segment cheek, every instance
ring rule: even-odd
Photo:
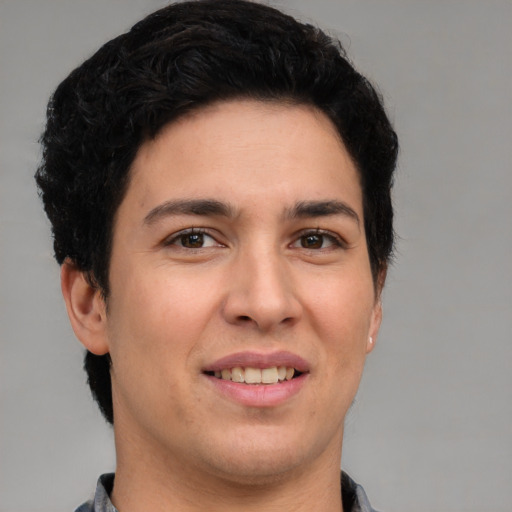
[[[211,296],[199,293],[197,288],[179,279],[171,279],[162,273],[154,278],[132,275],[130,279],[126,279],[123,287],[111,288],[119,292],[117,296],[113,296],[109,318],[109,339],[111,350],[113,391],[119,413],[140,417],[149,424],[159,416],[160,421],[165,422],[166,408],[159,405],[168,403],[178,415],[183,415],[187,404],[180,397],[185,396],[196,369],[193,365],[194,357],[201,348],[200,342],[205,323],[211,315]]]
[[[310,284],[307,289],[309,294],[308,307],[313,327],[326,345],[327,353],[334,357],[339,366],[344,366],[354,359],[364,359],[372,315],[374,298],[372,282],[366,279],[350,278],[336,278],[332,276],[322,283]]]
[[[154,357],[176,360],[185,357],[193,349],[205,326],[214,313],[215,307],[214,291],[217,287],[201,278],[189,276],[184,273],[170,272],[162,268],[161,272],[145,273],[132,273],[130,278],[125,280],[125,286],[117,288],[119,301],[114,297],[112,303],[112,320],[111,339],[113,352],[119,343],[123,343],[123,352],[130,351],[138,356],[143,355],[145,360]],[[183,365],[186,361],[181,360],[179,364]]]

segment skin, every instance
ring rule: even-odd
[[[184,510],[259,509],[341,511],[339,475],[344,419],[357,391],[367,353],[373,348],[381,321],[381,305],[372,280],[364,229],[361,187],[356,169],[330,120],[314,107],[239,100],[215,104],[166,126],[156,138],[143,144],[132,165],[130,185],[116,215],[110,270],[110,294],[107,307],[100,294],[69,261],[62,266],[62,287],[73,329],[86,348],[97,354],[111,353],[116,447],[118,461],[112,501],[123,512],[167,509]],[[239,352],[270,354],[278,350],[290,352],[306,360],[309,368],[299,391],[274,407],[251,407],[221,393],[202,370],[217,359]],[[230,206],[229,214],[186,212],[187,208],[168,208],[171,203],[184,200],[214,200]],[[297,214],[297,203],[336,201],[347,207],[333,214],[310,211]]]

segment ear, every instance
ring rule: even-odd
[[[375,303],[372,312],[368,337],[366,348],[366,353],[370,352],[374,349],[382,320],[382,308],[381,293],[386,279],[387,269],[382,269],[379,273],[376,285],[376,290]]]
[[[373,309],[370,323],[370,327],[366,347],[366,353],[371,352],[375,346],[382,319],[382,304],[380,298],[376,302]]]
[[[106,307],[104,299],[99,289],[91,285],[83,271],[79,270],[71,261],[65,260],[61,267],[61,288],[71,325],[79,341],[91,352],[97,355],[103,355],[109,352],[106,324]]]

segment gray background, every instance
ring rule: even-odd
[[[512,3],[508,0],[411,1],[401,0],[280,1],[290,13],[317,22],[341,38],[358,67],[380,86],[400,137],[402,150],[395,194],[399,240],[396,266],[391,270],[385,295],[385,319],[378,346],[369,359],[360,392],[347,421],[343,466],[365,486],[375,507],[391,512],[422,511],[510,511],[512,507],[512,274],[510,269],[512,249],[511,153],[512,83],[511,47]],[[0,512],[69,512],[92,493],[98,474],[115,468],[112,435],[92,403],[81,367],[82,351],[67,322],[60,294],[57,265],[52,260],[48,223],[43,216],[32,179],[40,155],[37,140],[42,129],[46,100],[61,79],[103,42],[131,26],[138,19],[166,2],[155,0],[0,0],[0,217],[1,239],[0,272],[1,403],[0,430]]]

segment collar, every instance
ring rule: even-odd
[[[376,512],[371,506],[364,490],[360,485],[355,482],[345,473],[341,471],[341,489],[344,512]],[[98,480],[94,499],[87,502],[77,508],[75,512],[118,512],[110,500],[109,496],[113,488],[115,473],[108,473],[100,476]]]

